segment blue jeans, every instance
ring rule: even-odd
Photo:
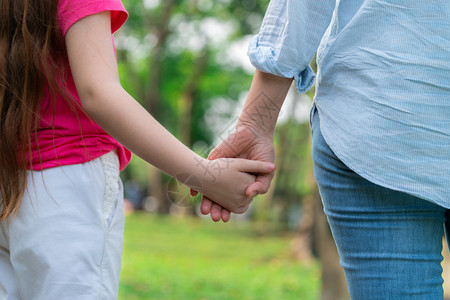
[[[388,299],[443,299],[441,260],[442,240],[447,209],[416,197],[371,183],[354,172],[341,162],[328,146],[321,133],[319,115],[314,107],[311,120],[312,136],[312,149],[315,175],[324,207],[340,257],[340,265],[344,268],[350,295],[353,300]]]

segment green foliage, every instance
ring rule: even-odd
[[[124,255],[119,294],[119,299],[163,299],[184,300],[213,299],[217,300],[240,299],[256,300],[273,299],[318,299],[320,270],[315,262],[305,267],[290,256],[290,243],[292,236],[285,236],[279,233],[267,235],[267,227],[262,231],[250,223],[244,223],[214,224],[209,220],[186,218],[171,218],[141,214],[135,214],[128,217],[126,221]]]

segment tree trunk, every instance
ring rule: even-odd
[[[179,102],[179,108],[180,116],[178,126],[178,130],[180,139],[183,143],[189,147],[191,147],[191,129],[191,125],[193,102],[194,98],[199,86],[202,77],[205,71],[207,64],[207,49],[204,49],[194,63],[193,68],[193,73],[189,78],[189,80],[184,90],[181,98]]]
[[[307,195],[302,200],[302,217],[300,223],[297,237],[294,240],[292,244],[292,249],[296,258],[300,261],[308,263],[313,257],[313,249],[312,245],[313,241],[314,211],[314,204],[315,198],[311,195]]]
[[[150,65],[149,84],[147,85],[146,96],[146,102],[147,110],[151,113],[153,117],[157,119],[159,115],[160,83],[162,65],[162,56],[169,32],[168,26],[170,21],[173,8],[175,3],[174,0],[166,0],[162,2],[163,7],[160,22],[156,34],[157,38],[157,42],[152,51],[152,56],[150,60]],[[167,214],[169,213],[171,204],[166,197],[166,192],[163,186],[162,175],[161,171],[149,165],[149,177],[150,195],[158,200],[158,213]]]
[[[205,71],[207,63],[207,49],[204,49],[193,64],[192,72],[182,94],[182,95],[178,104],[179,106],[178,133],[180,141],[184,143],[187,147],[192,147],[191,134],[192,125],[191,127],[193,103],[195,97],[195,93],[197,92],[201,79]],[[184,205],[191,205],[180,210],[181,214],[196,215],[196,207],[192,205],[192,203],[184,203]],[[177,197],[186,198],[187,196],[183,194],[178,194]],[[182,201],[186,202],[186,200]]]

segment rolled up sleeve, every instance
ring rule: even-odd
[[[263,72],[286,78],[294,78],[297,90],[301,93],[306,92],[313,84],[315,75],[309,65],[332,18],[333,13],[336,4],[336,0],[271,0],[258,35],[251,40],[248,51],[249,58],[254,67]]]

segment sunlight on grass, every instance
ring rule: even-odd
[[[126,218],[125,240],[119,296],[119,300],[138,299],[213,300],[232,299],[296,299],[313,300],[318,299],[320,284],[320,271],[317,262],[304,266],[291,257],[290,244],[293,235],[273,234],[267,235],[250,223],[241,223],[233,221],[228,224],[216,224],[204,219],[164,217],[145,214],[135,214]]]

